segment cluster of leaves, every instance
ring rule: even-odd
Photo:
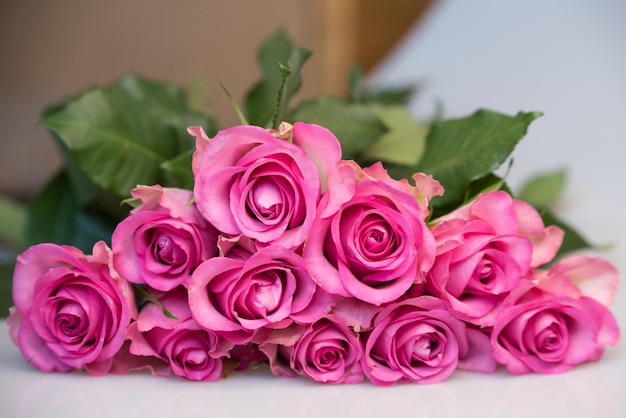
[[[156,82],[134,75],[128,75],[108,86],[88,89],[45,110],[40,124],[50,131],[63,156],[64,166],[31,202],[24,217],[14,211],[10,213],[14,225],[7,235],[24,247],[42,242],[70,244],[89,252],[94,242],[101,239],[108,242],[115,226],[129,211],[119,203],[128,197],[132,188],[139,184],[158,184],[192,189],[191,155],[195,144],[185,130],[188,125],[200,125],[211,136],[219,129],[212,115],[191,106],[183,89],[170,83]],[[395,178],[410,178],[414,172],[426,172],[440,181],[446,193],[432,201],[433,217],[446,213],[462,205],[484,191],[506,188],[505,180],[493,172],[508,159],[516,145],[526,133],[531,122],[541,115],[537,111],[510,116],[482,109],[468,117],[424,123],[417,121],[407,110],[406,102],[414,93],[414,87],[378,90],[365,89],[357,68],[349,76],[350,94],[345,98],[321,96],[295,104],[291,102],[302,84],[301,69],[311,54],[309,50],[295,46],[283,31],[279,31],[262,44],[257,55],[262,77],[245,95],[243,110],[231,99],[242,123],[275,128],[280,121],[317,123],[330,129],[340,139],[345,159],[353,159],[365,166],[380,159]],[[562,187],[564,173],[555,173],[532,180],[519,196],[538,207],[545,216],[547,224],[557,223],[567,230],[564,252],[589,246],[576,232],[561,222],[551,213],[550,208]],[[11,266],[5,263],[0,280],[0,313],[6,314],[10,296]],[[18,239],[15,224],[25,224],[23,240]],[[0,202],[0,211],[14,210]]]

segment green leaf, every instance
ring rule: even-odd
[[[0,250],[0,318],[4,318],[8,316],[10,307],[13,306],[12,297],[12,279],[14,268],[16,255],[2,252]]]
[[[349,96],[351,102],[362,102],[362,72],[359,66],[352,66],[349,77]]]
[[[24,231],[26,216],[26,208],[22,204],[7,196],[0,196],[0,248],[4,245],[11,248],[19,250],[25,246],[24,241]]]
[[[472,181],[469,186],[464,200],[461,204],[469,203],[477,198],[481,194],[501,190],[506,191],[509,195],[513,196],[513,194],[506,182],[506,180],[514,162],[510,160],[505,174],[503,177],[490,173],[478,179]]]
[[[526,182],[517,196],[517,198],[526,202],[537,208],[545,208],[549,207],[557,201],[563,191],[566,180],[566,171],[562,169],[552,172],[540,174],[533,177]]]
[[[187,105],[188,105],[190,109],[200,112],[206,112],[207,110],[206,102],[207,92],[207,86],[204,80],[199,78],[195,78],[189,82],[185,89]]]
[[[369,108],[376,114],[389,130],[384,134],[362,154],[361,158],[374,161],[379,160],[405,166],[413,166],[417,164],[422,157],[425,147],[428,130],[426,126],[419,124],[409,113],[405,107],[396,105],[390,106],[373,105]]]
[[[245,106],[247,118],[250,124],[264,127],[270,125],[275,112],[276,99],[281,89],[281,76],[280,63],[291,69],[291,73],[287,78],[285,84],[285,90],[282,95],[286,103],[300,89],[302,82],[300,71],[302,67],[311,54],[310,50],[303,48],[295,47],[287,35],[283,30],[279,30],[263,43],[259,50],[257,58],[261,71],[261,78],[247,93],[245,99]]]
[[[188,150],[171,160],[164,162],[161,166],[164,170],[172,175],[176,180],[177,187],[183,188],[189,190],[193,190],[194,182],[194,178],[191,166],[193,154],[194,150]]]
[[[164,183],[164,174],[160,168],[161,164],[179,155],[194,146],[191,136],[187,134],[186,127],[190,125],[201,125],[210,134],[216,128],[211,118],[188,108],[182,90],[174,85],[149,81],[135,76],[127,76],[110,86],[90,90],[74,98],[64,106],[58,106],[46,115],[40,123],[53,131],[67,147],[79,168],[97,185],[120,196],[127,196],[132,188],[139,184]]]
[[[511,190],[506,183],[504,178],[498,176],[492,173],[490,173],[485,176],[472,181],[468,186],[465,194],[462,198],[450,202],[443,206],[437,206],[432,208],[430,218],[435,219],[469,203],[474,200],[482,193],[500,190],[506,191],[507,193],[512,194]]]
[[[78,205],[83,206],[89,204],[95,200],[102,189],[88,177],[78,165],[75,159],[67,146],[58,136],[53,133],[51,133],[60,150],[64,163],[65,172],[66,172],[70,186],[77,200]]]
[[[68,177],[65,171],[61,171],[49,181],[35,198],[31,201],[27,215],[25,229],[25,237],[27,246],[45,242],[50,242],[60,244],[71,244],[75,231],[75,220],[78,210],[78,203],[70,185]]]
[[[431,175],[441,183],[445,191],[444,196],[433,198],[432,205],[443,206],[462,199],[471,181],[478,179],[490,173],[503,163],[526,133],[530,123],[542,114],[537,112],[519,113],[513,117],[485,110],[481,110],[466,118],[442,121],[434,124],[427,138],[426,149],[420,162],[411,169],[396,173],[408,178],[414,172],[423,172]]]
[[[294,112],[292,116],[292,121],[302,121],[322,125],[334,133],[341,143],[344,159],[355,159],[357,155],[367,149],[387,131],[387,127],[376,114],[367,105],[356,103],[351,103],[332,97],[322,96],[301,103]]]
[[[25,222],[25,239],[27,246],[45,242],[60,244],[72,245],[87,253],[91,252],[94,242],[101,240],[109,242],[113,230],[124,215],[114,216],[104,211],[107,205],[101,200],[93,202],[95,207],[81,208],[72,190],[67,173],[63,171],[56,175],[30,203]]]
[[[416,94],[417,86],[404,86],[402,87],[398,87],[368,90],[363,91],[360,98],[362,102],[371,104],[392,105],[399,105],[406,106],[411,98]]]
[[[137,284],[133,284],[133,288],[138,296],[141,296],[138,304],[142,305],[148,302],[154,303],[161,309],[163,313],[167,318],[174,319],[179,319],[175,315],[165,308],[161,301],[151,293],[145,286]]]

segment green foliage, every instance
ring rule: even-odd
[[[426,137],[428,133],[428,128],[418,122],[412,117],[404,106],[396,105],[387,106],[379,105],[371,105],[370,109],[374,114],[378,116],[388,130],[375,142],[363,152],[361,157],[366,160],[375,161],[381,160],[387,162],[399,165],[408,166],[413,166],[421,159],[426,145]]]
[[[0,249],[4,244],[7,248],[20,249],[24,246],[23,237],[23,229],[25,224],[26,212],[24,205],[14,200],[4,196],[0,196]]]
[[[516,197],[532,205],[542,214],[542,218],[545,225],[555,225],[561,228],[564,232],[564,237],[563,242],[555,258],[555,261],[569,253],[594,247],[591,243],[570,225],[561,219],[555,212],[554,206],[557,204],[565,186],[566,178],[566,171],[562,169],[545,173],[541,173],[529,179],[522,187]]]
[[[284,31],[279,30],[263,43],[260,47],[257,58],[261,71],[261,78],[247,93],[245,99],[245,108],[248,122],[253,125],[269,127],[274,117],[275,112],[281,115],[284,111],[284,106],[299,89],[302,83],[300,70],[312,53],[304,48],[295,47],[292,42]],[[283,68],[288,68],[290,74],[282,81],[281,64]]]
[[[528,181],[517,195],[517,198],[526,202],[537,208],[547,208],[551,206],[557,201],[561,194],[565,185],[566,179],[566,171],[562,169],[554,172],[545,173],[535,176]]]
[[[397,105],[406,106],[410,98],[416,94],[416,86],[405,86],[389,88],[367,89],[363,85],[361,68],[355,66],[351,70],[349,77],[349,95],[350,101],[355,102],[384,105]]]
[[[341,143],[344,159],[355,159],[358,155],[366,150],[384,134],[389,130],[369,106],[358,103],[352,103],[333,97],[323,96],[300,103],[293,113],[291,119],[322,125],[334,133]]]
[[[176,157],[161,164],[161,168],[175,179],[174,183],[177,183],[179,187],[190,190],[193,189],[194,182],[193,173],[191,167],[193,149],[189,149]]]
[[[127,76],[112,85],[89,90],[47,113],[41,123],[52,131],[67,148],[78,168],[100,187],[121,196],[126,196],[137,184],[169,184],[160,165],[187,151],[193,145],[192,138],[185,132],[188,125],[201,125],[209,132],[215,131],[215,124],[211,118],[190,109],[186,104],[182,89],[170,84],[153,82],[136,76]]]
[[[433,125],[426,139],[426,148],[422,157],[416,165],[407,169],[395,169],[394,174],[399,177],[408,177],[414,172],[422,172],[430,174],[441,183],[445,191],[444,196],[433,199],[433,206],[447,206],[462,201],[471,182],[487,175],[497,168],[509,157],[515,146],[526,133],[530,123],[542,114],[536,112],[520,113],[513,117],[486,110],[480,110],[468,117],[437,122]]]
[[[13,305],[12,300],[12,279],[15,262],[15,258],[4,257],[0,257],[0,318],[8,316],[9,311],[9,307]]]
[[[191,97],[187,97],[183,88],[170,83],[152,81],[136,75],[128,75],[106,86],[90,88],[46,109],[40,124],[50,130],[64,160],[64,166],[30,203],[28,210],[17,208],[0,199],[0,272],[0,316],[7,311],[10,301],[10,282],[15,256],[3,247],[20,252],[24,246],[44,242],[74,245],[88,254],[96,240],[109,241],[114,228],[128,213],[128,207],[119,203],[128,201],[130,190],[140,184],[193,188],[191,165],[195,142],[185,129],[192,124],[202,126],[211,138],[217,131],[217,125],[212,116],[203,111],[203,86],[197,84],[190,89]],[[280,121],[301,121],[323,125],[335,134],[341,143],[344,159],[352,159],[364,166],[380,159],[394,178],[410,178],[417,171],[430,174],[443,185],[446,194],[433,200],[431,210],[432,217],[446,214],[484,192],[501,189],[509,191],[504,179],[492,172],[505,162],[534,119],[540,116],[539,112],[520,113],[512,117],[483,109],[466,118],[443,120],[438,116],[428,123],[417,121],[405,107],[416,91],[416,86],[370,89],[364,85],[361,72],[356,66],[348,76],[349,94],[346,98],[320,96],[292,105],[291,101],[302,85],[302,69],[312,52],[294,45],[284,31],[277,31],[260,46],[257,58],[261,75],[244,97],[243,112],[226,88],[222,86],[242,123],[275,129]],[[565,173],[561,171],[532,179],[518,196],[540,209],[546,224],[557,224],[567,232],[561,253],[589,247],[589,243],[575,231],[552,214],[551,208],[565,181]],[[142,292],[144,298],[150,301],[150,293]]]
[[[564,237],[563,242],[555,257],[555,261],[572,252],[590,248],[593,246],[577,231],[570,225],[562,220],[556,215],[549,211],[544,211],[542,214],[542,218],[545,225],[555,225],[561,228],[564,232]]]
[[[94,243],[100,240],[110,241],[111,234],[117,222],[124,216],[122,211],[118,217],[106,212],[107,206],[101,201],[90,207],[81,207],[71,187],[66,171],[61,171],[45,186],[39,195],[34,198],[29,207],[25,224],[25,240],[27,245],[32,245],[44,242],[72,245],[87,253],[91,251]]]

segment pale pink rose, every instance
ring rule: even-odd
[[[433,237],[422,219],[419,207],[414,197],[401,187],[384,180],[363,180],[357,183],[353,198],[342,206],[337,213],[328,218],[316,220],[304,249],[303,255],[314,279],[328,292],[348,297],[353,297],[377,306],[392,301],[403,295],[411,286],[424,282],[424,274],[431,266],[435,249]]]
[[[533,258],[540,253],[542,260],[552,258],[559,246],[542,245],[539,252],[528,235],[528,231],[537,232],[545,229],[539,215],[532,208],[513,200],[506,192],[491,192],[479,196],[475,201],[441,218],[432,230],[437,244],[437,255],[428,276],[427,285],[428,292],[441,298],[448,308],[459,318],[480,326],[488,326],[492,325],[503,300],[525,275],[533,264]],[[554,238],[545,238],[548,242]]]
[[[145,284],[158,291],[170,291],[186,281],[194,270],[202,261],[217,255],[217,230],[201,216],[192,200],[192,192],[182,189],[164,188],[158,186],[139,186],[130,193],[142,202],[139,206],[133,209],[130,215],[118,224],[112,236],[112,246],[115,267],[123,278],[133,283]]]
[[[318,126],[299,122],[293,125],[293,142],[275,137],[270,131],[254,126],[238,126],[221,131],[212,139],[206,142],[201,131],[191,129],[190,133],[196,135],[201,146],[194,157],[193,169],[195,178],[194,195],[201,213],[224,234],[233,236],[241,234],[265,243],[271,243],[293,248],[300,246],[306,239],[316,215],[329,216],[352,195],[354,186],[353,173],[339,164],[341,153],[339,142],[328,130]]]
[[[446,379],[458,368],[460,360],[465,360],[464,368],[478,371],[491,372],[495,369],[495,363],[486,350],[488,338],[478,331],[472,330],[471,339],[465,324],[453,316],[438,299],[430,296],[421,296],[390,304],[381,310],[374,319],[373,330],[364,334],[364,352],[362,362],[364,373],[375,384],[385,386],[407,381],[418,383],[437,383]]]
[[[290,341],[285,345],[275,345],[270,349],[266,343],[263,348],[269,355],[273,373],[282,376],[289,376],[293,374],[307,377],[318,382],[334,384],[343,383],[347,384],[361,382],[364,377],[360,362],[363,349],[357,334],[344,324],[339,318],[329,315],[302,329],[297,327],[290,335],[295,338],[286,339],[283,335],[283,341]],[[279,361],[288,362],[289,370],[279,366]],[[282,360],[277,359],[278,355]]]
[[[131,324],[128,330],[128,337],[131,343],[129,349],[130,354],[146,359],[144,366],[152,369],[153,374],[168,376],[171,372],[188,380],[205,381],[212,381],[220,378],[223,368],[222,360],[234,345],[221,338],[212,332],[201,328],[192,317],[188,304],[186,291],[180,287],[159,297],[160,306],[153,302],[149,302],[142,308],[136,321]],[[134,369],[143,367],[137,367],[141,360],[134,360]],[[170,314],[176,318],[166,316],[164,309]],[[154,362],[154,358],[160,360],[160,364]]]
[[[590,257],[583,255],[574,255],[562,259],[547,271],[536,271],[533,277],[538,287],[553,294],[578,298],[584,296],[594,299],[603,305],[608,307],[613,303],[619,280],[619,273],[615,266],[605,259],[598,257]]]
[[[523,280],[520,285],[509,297],[495,322],[491,335],[492,354],[498,362],[504,364],[511,373],[518,374],[533,372],[550,374],[564,372],[581,363],[600,359],[606,345],[616,345],[619,339],[619,330],[616,320],[607,308],[593,299],[585,296],[578,298],[554,295],[534,286],[530,280]]]
[[[47,243],[33,246],[17,257],[13,280],[13,300],[15,304],[11,311],[8,321],[10,336],[28,362],[42,371],[55,371],[66,372],[85,367],[90,374],[103,374],[108,372],[113,358],[123,345],[127,328],[136,311],[133,292],[129,284],[118,275],[112,267],[110,250],[103,241],[93,246],[93,255],[85,255],[76,248]]]
[[[224,336],[237,344],[250,342],[256,331],[264,327],[283,328],[294,322],[312,322],[325,314],[325,306],[315,304],[318,287],[311,277],[302,258],[294,252],[283,247],[272,245],[261,249],[246,259],[223,257],[216,257],[206,261],[197,268],[188,284],[189,294],[189,303],[193,316],[202,327]]]

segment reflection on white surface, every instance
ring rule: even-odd
[[[167,417],[230,417],[234,416],[259,417],[373,417],[408,415],[412,417],[484,417],[621,417],[626,415],[625,393],[626,351],[623,344],[609,350],[601,362],[581,366],[565,374],[549,376],[537,375],[513,376],[501,370],[492,375],[458,372],[445,382],[433,385],[404,384],[391,387],[377,387],[369,383],[350,385],[324,385],[302,379],[276,378],[266,368],[232,375],[226,379],[207,383],[186,381],[180,378],[158,378],[145,374],[93,377],[80,373],[63,374],[38,372],[27,364],[8,338],[6,322],[0,322],[0,417],[42,417],[49,418],[72,417],[116,418]]]

